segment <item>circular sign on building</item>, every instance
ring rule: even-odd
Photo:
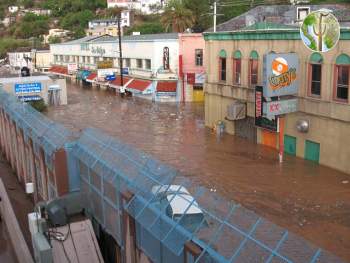
[[[332,14],[330,10],[324,10],[322,9],[317,11],[310,13],[304,20],[301,26],[300,31],[301,38],[303,42],[307,47],[313,51],[321,52],[325,52],[329,51],[337,45],[340,35],[340,26],[338,21],[336,17]]]

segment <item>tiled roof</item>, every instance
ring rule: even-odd
[[[63,66],[52,66],[49,70],[49,72],[55,73],[59,74],[68,75],[68,71],[67,67]]]
[[[118,75],[115,80],[114,80],[109,83],[113,86],[121,86],[121,77]],[[128,77],[123,76],[123,85],[125,85],[129,80],[130,82],[130,78]]]
[[[321,9],[328,9],[333,11],[333,13],[337,18],[342,26],[350,26],[350,4],[333,4],[311,5],[305,4],[303,5],[264,5],[258,6],[241,15],[231,19],[223,23],[218,25],[216,29],[217,32],[227,32],[241,29],[254,24],[264,22],[277,24],[290,25],[299,25],[297,18],[297,11],[298,7],[310,7],[310,12],[315,11]],[[214,30],[211,28],[206,31],[211,32]]]
[[[148,88],[152,83],[152,81],[146,80],[135,79],[127,85],[127,88],[130,89],[137,90],[142,92]]]
[[[135,41],[146,41],[167,40],[177,40],[178,38],[178,33],[163,33],[161,34],[152,34],[136,35],[124,36],[122,37],[122,41],[132,42]],[[90,43],[111,42],[118,42],[118,37],[114,37],[109,35],[104,35],[102,36],[90,36],[75,40],[59,44],[53,44],[56,45],[79,44],[86,43]]]

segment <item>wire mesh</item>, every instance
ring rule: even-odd
[[[85,184],[89,184],[92,207],[99,222],[105,221],[105,226],[122,246],[121,230],[123,226],[121,220],[122,208],[126,210],[135,220],[136,226],[137,246],[154,262],[182,262],[184,253],[184,246],[189,240],[201,247],[201,254],[192,262],[322,262],[326,262],[330,259],[336,262],[342,262],[332,255],[319,249],[308,242],[261,217],[249,210],[234,202],[226,200],[216,193],[197,185],[170,167],[163,164],[154,158],[102,133],[96,129],[89,128],[84,130],[75,147],[74,154],[80,163],[81,176]],[[120,198],[120,194],[127,190],[131,191],[134,195],[132,199],[122,207]]]
[[[74,133],[60,125],[50,120],[26,103],[20,101],[14,96],[9,94],[0,88],[0,105],[3,109],[16,124],[17,128],[22,128],[26,142],[30,138],[44,149],[45,154],[49,157],[57,150],[64,147],[64,144],[72,140],[76,137]]]

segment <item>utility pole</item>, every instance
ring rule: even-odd
[[[214,27],[213,31],[216,32],[217,17],[217,3],[218,2],[214,1],[214,11],[213,20],[214,18],[213,27]]]
[[[121,14],[120,12],[117,16],[118,31],[119,49],[119,61],[120,71],[121,85],[120,94],[123,96],[125,92],[124,89],[123,69],[123,62],[122,51],[121,34],[121,27],[120,22],[121,18]]]

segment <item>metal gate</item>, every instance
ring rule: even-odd
[[[235,135],[242,138],[247,139],[252,142],[256,143],[257,141],[257,130],[255,126],[255,123],[254,118],[250,117],[246,117],[245,119],[237,120],[235,122]]]

